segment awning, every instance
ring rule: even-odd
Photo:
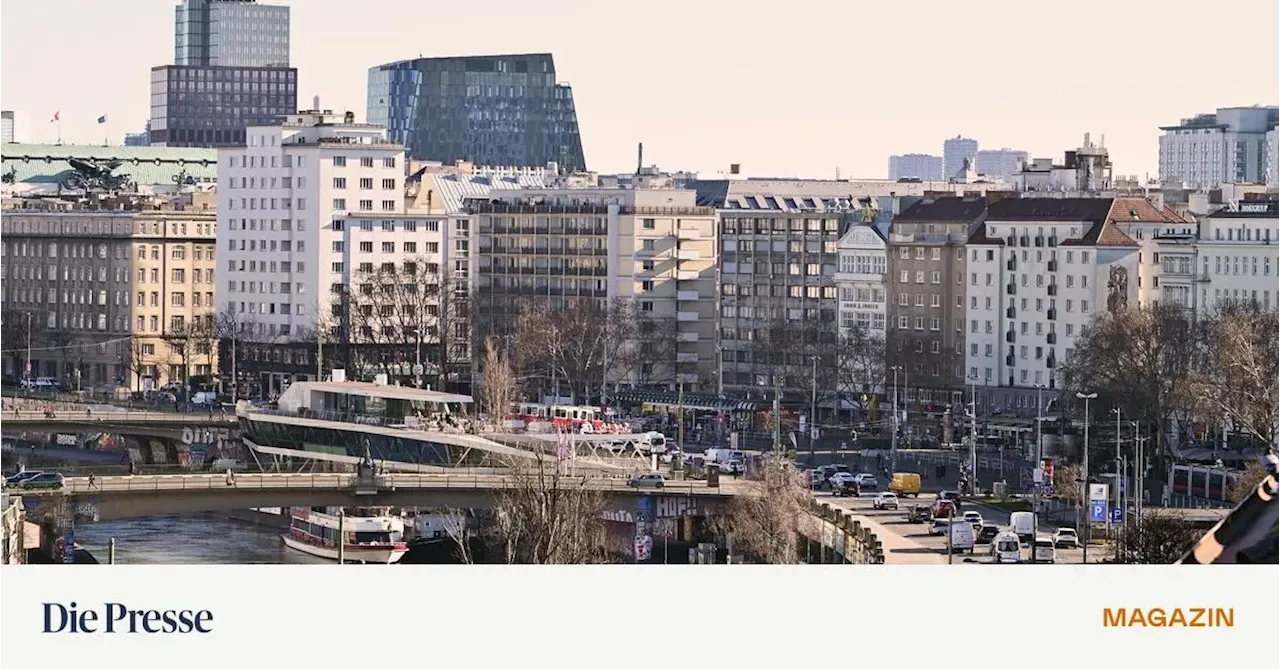
[[[724,398],[712,394],[680,393],[668,391],[623,391],[612,396],[613,400],[624,402],[648,404],[660,406],[677,407],[682,406],[687,409],[717,411],[751,411],[763,408],[764,404],[755,401]]]

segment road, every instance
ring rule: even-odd
[[[818,499],[849,510],[872,527],[880,538],[885,551],[887,564],[947,564],[946,536],[929,536],[927,523],[913,524],[907,521],[908,508],[917,503],[929,504],[933,498],[933,493],[922,492],[919,503],[914,497],[901,500],[899,510],[876,510],[872,508],[871,492],[861,497],[835,497],[825,492],[818,492]],[[964,501],[961,507],[961,511],[976,510],[982,514],[984,521],[1008,526],[1009,512]],[[992,563],[988,544],[977,544],[974,555],[958,554],[953,558],[955,564],[962,564],[964,560],[970,558],[979,563]],[[1057,549],[1057,564],[1080,564],[1084,553],[1079,549]],[[1097,562],[1106,556],[1106,549],[1095,545],[1090,552],[1090,562]],[[1054,527],[1041,522],[1040,529],[1042,533],[1051,533]]]

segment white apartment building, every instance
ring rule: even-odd
[[[943,180],[943,158],[939,156],[912,153],[903,155],[893,155],[889,156],[888,173],[888,178],[893,181],[900,179],[919,179],[923,181],[936,181]]]
[[[1274,200],[1241,201],[1207,216],[1201,223],[1198,238],[1193,241],[1169,239],[1160,241],[1163,275],[1161,287],[1168,299],[1201,313],[1209,313],[1218,306],[1230,302],[1254,302],[1266,308],[1280,307],[1280,214]]]
[[[843,338],[856,327],[862,328],[869,337],[884,341],[886,333],[886,298],[887,248],[885,236],[873,222],[851,227],[840,239],[837,247],[839,256],[837,271],[834,276],[838,292],[840,333]],[[861,393],[881,393],[881,370],[868,368],[866,380],[853,387],[842,389],[846,392]]]
[[[1137,244],[1108,220],[1114,203],[1110,198],[1027,198],[1002,200],[989,206],[987,219],[968,243],[968,296],[967,375],[992,406],[1023,413],[1034,413],[1036,388],[1057,388],[1057,367],[1072,357],[1072,342],[1100,311],[1137,301]]]
[[[1163,133],[1159,141],[1159,175],[1162,182],[1180,183],[1191,188],[1212,188],[1224,183],[1263,183],[1275,171],[1274,134],[1280,115],[1280,106],[1218,108],[1215,113],[1206,113],[1182,119],[1179,124],[1160,127]]]
[[[1136,282],[1138,304],[1148,307],[1172,296],[1177,304],[1182,301],[1174,295],[1179,291],[1161,285],[1162,267],[1167,266],[1178,272],[1177,262],[1166,256],[1161,247],[1176,244],[1178,240],[1194,239],[1198,228],[1197,223],[1178,214],[1168,207],[1144,197],[1116,197],[1108,219],[1139,245]]]
[[[1004,148],[996,150],[977,150],[974,168],[978,174],[989,177],[1008,178],[1022,171],[1028,160],[1028,153],[1025,151]]]

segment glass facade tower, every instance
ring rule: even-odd
[[[368,77],[367,122],[387,127],[389,139],[404,145],[411,157],[448,163],[464,159],[479,165],[529,167],[540,167],[554,161],[564,171],[586,170],[571,86],[557,82],[551,53],[414,59],[371,67]]]
[[[253,0],[185,0],[175,8],[175,64],[151,68],[149,143],[156,146],[200,147],[243,146],[247,125],[273,123],[280,117],[297,111],[297,70],[289,67],[289,7],[259,4]]]

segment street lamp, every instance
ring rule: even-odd
[[[893,415],[891,442],[891,468],[896,460],[899,427],[898,398],[898,371],[905,371],[901,365],[894,365],[889,368],[893,373],[894,382],[892,407]]]
[[[1076,397],[1085,400],[1083,461],[1082,488],[1082,512],[1085,503],[1089,500],[1088,490],[1089,472],[1089,401],[1097,398],[1097,392],[1087,393],[1076,392]],[[1091,532],[1085,531],[1082,546],[1082,563],[1087,564],[1087,548]],[[1087,530],[1091,525],[1086,522],[1083,527]]]
[[[976,453],[976,384],[979,377],[975,374],[967,377],[970,382],[971,396],[971,400],[968,413],[970,420],[970,461],[969,492],[972,496],[977,493],[978,485],[978,481],[976,467],[977,460]]]
[[[1036,561],[1035,546],[1035,536],[1038,526],[1038,511],[1040,482],[1036,481],[1035,473],[1040,472],[1043,481],[1042,452],[1042,433],[1043,413],[1042,392],[1045,386],[1037,385],[1037,404],[1036,439],[1033,456],[1032,493],[1032,524],[1033,530],[1030,560],[1033,565]]]

